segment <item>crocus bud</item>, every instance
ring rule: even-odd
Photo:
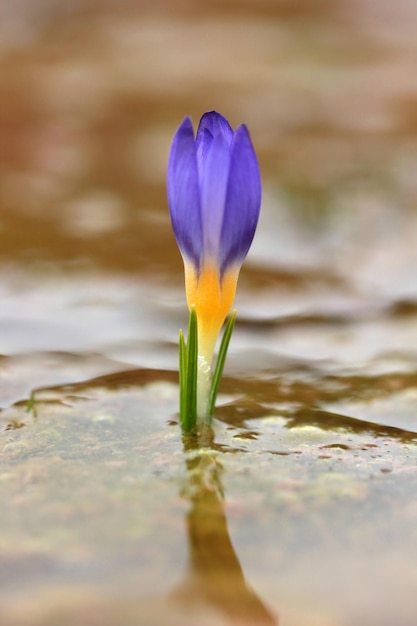
[[[211,367],[216,340],[234,299],[239,272],[253,239],[258,220],[261,200],[261,181],[258,163],[247,128],[243,124],[234,131],[225,118],[213,111],[203,114],[195,138],[191,118],[185,118],[174,136],[169,159],[167,183],[169,208],[174,232],[184,263],[187,301],[189,308],[195,307],[198,326],[198,354]]]

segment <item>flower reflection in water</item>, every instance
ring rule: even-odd
[[[186,519],[189,548],[189,570],[185,580],[173,593],[173,599],[188,611],[195,606],[196,611],[202,607],[222,613],[228,619],[225,623],[243,626],[278,626],[278,619],[269,610],[246,582],[243,571],[230,538],[224,507],[224,496],[221,481],[222,467],[216,457],[216,452],[208,448],[202,448],[187,452],[187,484],[183,493],[191,503]]]

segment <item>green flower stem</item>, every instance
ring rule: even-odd
[[[198,340],[197,317],[194,307],[190,312],[187,341],[186,343],[182,330],[179,335],[179,376],[180,398],[180,422],[184,434],[196,433],[198,428],[206,428],[210,426],[217,396],[219,386],[236,317],[236,311],[233,311],[227,322],[221,342],[218,356],[214,371],[202,356],[198,356]]]

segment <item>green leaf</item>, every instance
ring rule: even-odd
[[[35,397],[33,391],[32,391],[26,407],[26,412],[28,413],[34,409],[35,403]]]
[[[220,345],[219,352],[214,372],[211,387],[208,409],[210,417],[213,414],[219,386],[222,377],[228,349],[236,318],[236,310],[233,310],[227,322]]]
[[[187,364],[186,360],[187,356],[185,342],[183,332],[184,331],[180,330],[179,337],[179,378],[180,400],[180,419],[181,425],[184,421],[187,413],[186,397],[187,383]]]
[[[183,349],[185,366],[186,372],[183,402],[184,409],[181,418],[181,423],[184,431],[189,432],[195,429],[197,420],[197,373],[198,351],[197,317],[194,307],[190,312],[188,328],[188,333],[186,350]]]

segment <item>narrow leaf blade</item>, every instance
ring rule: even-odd
[[[179,409],[180,417],[180,423],[183,424],[186,418],[187,410],[187,352],[184,337],[183,331],[180,329],[179,338],[179,378],[180,400],[180,405]]]
[[[213,414],[219,386],[222,377],[228,349],[236,318],[236,310],[233,310],[227,322],[220,345],[219,352],[213,376],[210,394],[209,405],[209,416]]]
[[[196,428],[197,415],[197,373],[198,351],[197,318],[196,313],[193,307],[190,312],[188,328],[187,346],[186,353],[186,368],[187,372],[186,381],[186,412],[183,423],[183,427],[188,433]]]

